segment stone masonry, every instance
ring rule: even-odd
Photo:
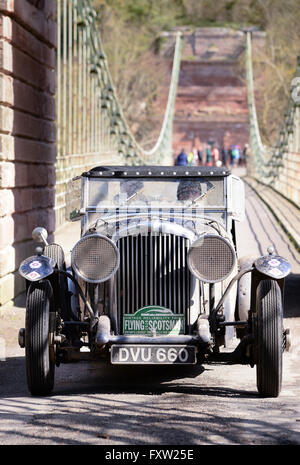
[[[55,0],[0,0],[0,305],[5,304],[23,291],[24,283],[17,271],[21,260],[34,253],[34,244],[31,237],[32,229],[38,225],[46,227],[51,237],[55,229],[55,215],[53,210],[55,199],[55,160],[56,156],[55,139],[55,54],[56,41]]]
[[[245,37],[244,32],[225,28],[201,28],[193,30],[182,28],[183,45],[181,66],[175,112],[173,149],[176,155],[181,148],[189,149],[203,147],[209,141],[217,143],[219,146],[237,144],[243,148],[244,144],[249,142],[249,118],[246,87],[242,59],[245,46]],[[161,52],[165,57],[171,57],[174,40],[174,32],[163,34]],[[253,39],[255,45],[263,44],[264,40],[264,33],[254,32]]]

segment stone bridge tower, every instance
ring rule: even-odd
[[[187,28],[182,28],[183,40],[183,47],[180,76],[175,110],[173,150],[176,154],[182,148],[189,150],[211,141],[216,143],[220,146],[234,144],[243,145],[249,142],[249,119],[244,66],[241,60],[245,49],[246,41],[244,32],[227,28],[214,28],[206,27],[191,31]],[[174,32],[163,34],[161,41],[161,53],[168,58],[174,39]],[[253,32],[253,44],[260,47],[264,42],[264,32]]]

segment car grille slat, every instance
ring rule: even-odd
[[[180,244],[180,237],[177,237],[176,252],[177,250],[177,265],[176,269],[177,281],[177,313],[181,313],[181,291],[180,293],[181,286],[180,279],[181,263]]]
[[[172,246],[171,253],[172,269],[172,273],[171,278],[173,285],[171,286],[172,292],[172,297],[174,305],[174,310],[175,314],[177,312],[176,301],[176,284],[175,286],[176,280],[176,259],[175,255],[176,245],[176,236],[172,235],[171,238]]]
[[[116,277],[117,310],[120,323],[124,314],[133,314],[140,308],[151,305],[159,305],[170,309],[177,314],[185,314],[188,325],[190,301],[190,287],[191,283],[190,274],[187,264],[188,239],[171,234],[149,234],[143,235],[130,236],[120,238],[117,243],[120,254],[120,266]]]

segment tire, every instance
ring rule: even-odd
[[[51,348],[49,340],[50,325],[50,311],[53,316],[53,293],[52,288],[48,280],[37,282],[31,284],[28,290],[26,305],[25,330],[25,347],[26,363],[27,385],[32,395],[47,395],[52,391],[54,384],[55,361],[51,355]]]
[[[283,344],[283,320],[282,297],[280,288],[277,282],[273,280],[262,280],[259,284],[257,290],[257,306],[255,338],[256,346],[256,366],[257,388],[261,396],[266,397],[278,397],[281,390],[282,380],[282,366]]]

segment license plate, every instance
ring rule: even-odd
[[[196,364],[196,351],[194,346],[170,345],[129,345],[112,345],[111,350],[111,364],[181,364]]]

